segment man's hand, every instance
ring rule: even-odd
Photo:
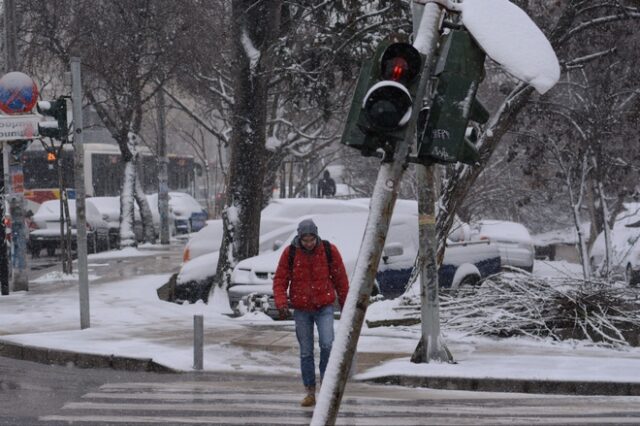
[[[286,308],[279,308],[278,311],[280,320],[286,320],[289,316],[289,310]]]

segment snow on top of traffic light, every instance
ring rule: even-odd
[[[558,82],[560,75],[560,69],[557,57],[551,45],[544,34],[524,11],[514,4],[507,0],[465,0],[459,3],[455,3],[450,0],[414,0],[415,4],[437,3],[451,11],[461,13],[461,21],[488,56],[498,63],[509,73],[515,77],[533,86],[540,94],[544,94]]]
[[[560,76],[560,69],[557,57],[550,43],[542,32],[524,11],[514,4],[506,0],[466,0],[462,3],[454,4],[454,8],[462,12],[462,22],[486,53],[509,73],[515,77],[530,84],[542,95],[556,84]]]

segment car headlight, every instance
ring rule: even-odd
[[[232,278],[233,285],[234,284],[246,284],[251,282],[250,278],[251,270],[249,269],[240,268],[236,268],[233,273]]]

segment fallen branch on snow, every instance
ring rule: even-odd
[[[488,277],[479,288],[466,288],[453,292],[441,292],[440,315],[442,329],[460,332],[470,335],[482,335],[504,337],[521,336],[550,337],[556,340],[579,339],[615,346],[639,346],[640,330],[640,294],[636,289],[616,286],[602,282],[590,282],[569,278],[549,278],[537,277],[527,274],[503,273]],[[370,327],[386,325],[403,325],[420,322],[419,297],[402,296],[394,310],[393,318],[367,322]]]

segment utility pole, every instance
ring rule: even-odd
[[[158,206],[160,217],[160,243],[167,246],[170,242],[169,219],[169,205],[168,182],[168,162],[166,150],[166,130],[165,107],[164,91],[162,89],[157,91],[157,109],[158,131],[158,148],[157,152],[158,158]]]
[[[418,32],[415,37],[414,47],[426,57],[416,92],[407,129],[402,140],[395,144],[392,163],[384,163],[380,168],[372,197],[369,216],[346,303],[343,309],[340,324],[318,399],[311,422],[312,425],[334,425],[336,420],[369,301],[370,296],[389,226],[401,179],[406,166],[410,146],[415,139],[417,118],[420,111],[434,60],[441,11],[438,5],[429,2],[424,8]]]
[[[88,277],[87,248],[86,215],[85,197],[84,170],[83,124],[82,107],[81,65],[79,57],[72,57],[70,62],[71,68],[72,83],[73,139],[75,151],[75,177],[76,199],[77,234],[78,271],[79,279],[80,321],[81,329],[90,328],[89,290]],[[97,238],[95,242],[97,248]]]
[[[4,240],[0,245],[0,263],[0,280],[2,280],[2,294],[9,294],[5,292],[5,272],[6,268],[6,283],[12,275],[13,291],[28,291],[26,248],[27,231],[24,225],[24,200],[22,183],[23,175],[20,155],[22,150],[16,145],[16,156],[12,155],[13,147],[8,143],[4,143],[2,152],[3,176],[4,183],[3,218],[8,210],[12,223],[13,265],[9,263],[8,247],[6,243],[4,224],[0,229],[0,237]],[[5,72],[16,71],[18,66],[16,35],[17,34],[15,0],[4,0],[6,65]],[[13,187],[11,183],[12,176],[16,176],[17,186]]]

